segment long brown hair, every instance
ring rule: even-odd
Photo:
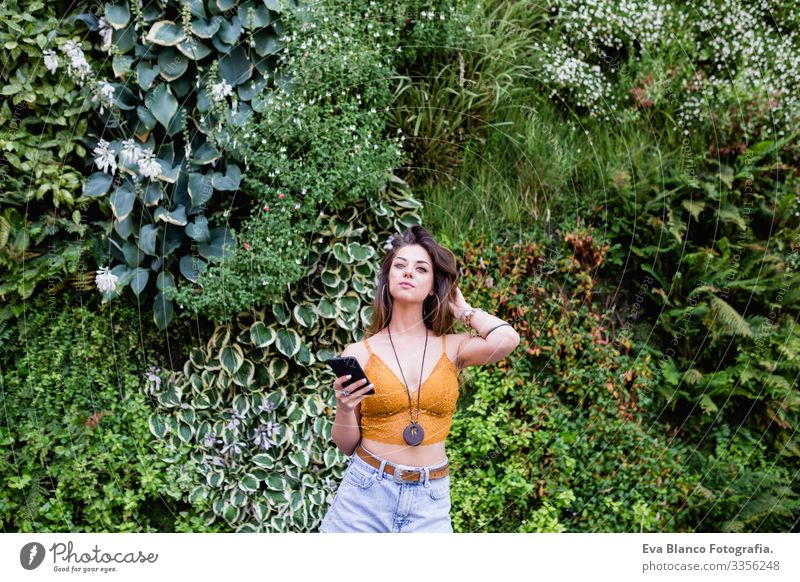
[[[424,227],[416,225],[409,228],[400,235],[392,237],[390,247],[382,259],[377,280],[377,290],[372,306],[372,318],[366,332],[367,337],[373,336],[388,325],[392,310],[393,300],[389,291],[389,271],[392,263],[399,250],[408,245],[419,245],[426,249],[431,258],[434,276],[433,295],[427,296],[423,304],[423,321],[436,337],[450,333],[456,320],[456,316],[450,309],[449,302],[455,299],[455,292],[460,278],[454,253],[438,243]]]

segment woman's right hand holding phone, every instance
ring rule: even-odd
[[[366,378],[344,385],[352,377],[349,375],[344,375],[336,378],[334,382],[334,388],[337,406],[348,412],[354,412],[355,408],[367,395],[365,393],[370,391],[374,386]],[[348,394],[343,394],[346,387]]]

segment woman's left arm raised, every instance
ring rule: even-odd
[[[517,348],[520,342],[520,336],[509,323],[479,308],[464,322],[477,331],[479,337],[473,337],[467,334],[463,334],[460,341],[456,363],[459,370],[469,366],[490,364],[502,360]],[[464,312],[471,308],[464,299],[459,288],[456,288],[456,298],[450,304],[457,317],[461,319]]]

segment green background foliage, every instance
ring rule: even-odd
[[[300,3],[271,0],[195,0],[115,3],[5,3],[0,101],[0,321],[2,401],[9,416],[0,428],[0,518],[5,531],[316,531],[341,478],[346,458],[330,440],[335,402],[327,359],[360,338],[369,321],[377,266],[389,237],[420,223],[456,254],[464,298],[514,325],[521,345],[502,362],[465,369],[447,451],[452,470],[452,519],[456,531],[552,532],[573,531],[797,531],[800,403],[797,383],[800,240],[798,187],[800,86],[797,14],[783,5],[729,0],[697,3],[601,2],[590,12],[573,0],[536,4],[490,0],[410,0]],[[94,271],[107,265],[119,281],[115,291],[98,292]],[[146,158],[123,164],[121,148],[131,138]],[[104,144],[119,166],[113,174],[96,159]]]

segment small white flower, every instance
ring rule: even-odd
[[[48,49],[43,52],[44,64],[51,74],[56,72],[59,63],[58,57],[55,52],[51,49]]]
[[[217,439],[216,439],[213,433],[209,432],[206,436],[203,442],[204,445],[209,448],[213,447],[216,443],[221,442]]]
[[[114,103],[114,94],[115,90],[113,85],[104,80],[98,81],[98,89],[91,101],[95,103],[100,102],[99,112],[103,115],[105,106],[112,107]]]
[[[135,142],[134,138],[130,138],[122,141],[122,149],[120,155],[120,159],[124,164],[129,166],[137,163],[142,155],[143,151]]]
[[[218,102],[222,100],[226,97],[232,95],[232,86],[223,79],[221,82],[213,85],[211,91],[212,97],[214,101]]]
[[[143,150],[138,161],[140,174],[144,177],[149,178],[157,178],[161,173],[162,169],[160,163],[158,162],[154,153],[148,150]]]
[[[95,282],[98,289],[101,293],[114,291],[119,280],[117,276],[110,272],[109,267],[104,267],[96,272]]]
[[[103,40],[103,44],[101,49],[110,53],[111,51],[111,45],[113,29],[112,29],[107,21],[104,16],[99,18],[98,22],[99,28],[99,33]]]
[[[99,83],[99,89],[101,96],[105,99],[109,99],[113,97],[115,91],[113,85],[102,79]]]
[[[83,81],[87,75],[92,71],[79,44],[75,40],[70,40],[65,43],[62,49],[70,59],[70,63],[68,65],[68,73],[77,79]]]
[[[111,144],[104,139],[101,138],[93,152],[95,156],[95,162],[100,169],[105,173],[110,168],[110,172],[113,176],[117,168],[117,164],[114,153],[107,148]]]

